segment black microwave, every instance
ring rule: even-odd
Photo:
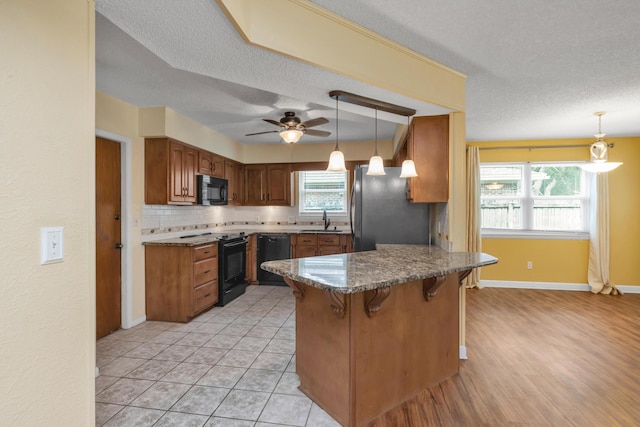
[[[205,175],[197,175],[197,205],[228,205],[228,200],[227,196],[228,182],[226,179]]]

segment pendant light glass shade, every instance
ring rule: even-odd
[[[400,173],[400,178],[406,178],[417,177],[418,175],[413,160],[404,160],[402,164],[401,175]]]
[[[366,174],[369,175],[386,175],[386,174],[384,170],[383,160],[381,156],[372,156],[370,160],[368,169]]]
[[[338,101],[339,97],[336,97],[336,144],[334,150],[330,155],[327,171],[344,172],[346,171],[344,155],[339,149],[338,140],[339,142],[338,123]]]
[[[581,168],[588,172],[595,173],[602,173],[611,171],[622,165],[622,162],[608,162],[608,152],[609,144],[603,139],[605,134],[601,132],[601,119],[605,112],[597,112],[593,114],[599,116],[598,133],[594,135],[596,137],[596,141],[590,146],[590,161],[580,166]]]
[[[337,149],[331,152],[328,166],[327,171],[337,171],[342,172],[346,171],[345,162],[344,156],[342,152]]]
[[[294,143],[298,142],[303,134],[304,133],[300,130],[295,129],[291,129],[289,130],[285,130],[279,133],[280,136],[285,142],[290,143]]]
[[[377,107],[375,110],[375,144],[374,155],[370,159],[369,166],[366,175],[386,175],[384,170],[384,166],[382,157],[378,155],[377,148]]]

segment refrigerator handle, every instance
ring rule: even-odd
[[[351,189],[349,208],[349,213],[350,227],[351,233],[352,243],[356,243],[354,241],[354,237],[353,218],[354,212],[353,214],[354,205],[353,207],[354,199],[354,192],[355,182],[354,182]]]

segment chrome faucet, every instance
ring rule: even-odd
[[[327,214],[326,210],[323,210],[323,218],[322,216],[324,223],[324,230],[327,230],[330,225],[331,221],[331,220],[327,218]]]

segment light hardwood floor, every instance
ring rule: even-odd
[[[467,348],[469,359],[461,362],[460,373],[369,423],[369,427],[408,426],[414,427],[429,426],[640,426],[640,294],[617,296],[594,295],[587,292],[549,291],[487,288],[480,290],[467,290]]]

